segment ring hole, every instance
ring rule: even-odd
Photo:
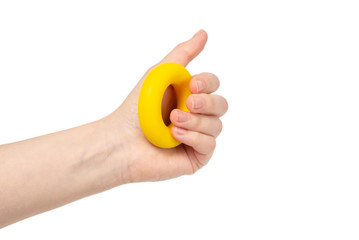
[[[166,126],[169,126],[171,122],[170,119],[170,115],[171,111],[177,107],[177,99],[175,91],[172,85],[170,85],[165,91],[164,95],[162,99],[161,110],[162,114],[162,118]]]

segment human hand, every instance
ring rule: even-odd
[[[217,90],[219,86],[219,79],[212,73],[203,73],[194,75],[190,82],[190,89],[192,93],[187,99],[186,104],[190,112],[184,112],[174,108],[175,98],[173,88],[168,88],[164,95],[162,109],[164,119],[169,118],[175,124],[172,128],[172,135],[183,144],[171,149],[162,149],[151,144],[145,137],[140,126],[138,115],[138,100],[142,83],[152,67],[146,73],[131,92],[121,106],[109,115],[100,120],[70,129],[18,142],[0,146],[0,188],[3,192],[0,196],[0,228],[20,220],[57,207],[87,196],[94,194],[125,183],[162,180],[176,177],[186,174],[192,174],[209,162],[216,144],[216,138],[221,131],[223,125],[219,119],[227,110],[228,106],[226,100],[222,97],[211,93]],[[200,31],[189,40],[180,44],[159,63],[174,62],[185,66],[202,51],[207,39],[207,35],[205,31]]]
[[[190,112],[185,112],[178,109],[173,109],[175,98],[173,88],[169,88],[165,91],[162,109],[165,120],[170,113],[170,119],[173,124],[172,133],[173,137],[184,143],[172,149],[161,149],[151,144],[145,137],[140,126],[138,116],[138,98],[142,84],[148,73],[159,64],[167,62],[175,62],[185,66],[197,56],[203,49],[207,40],[207,35],[205,31],[201,30],[194,35],[191,39],[178,45],[160,62],[149,69],[117,110],[102,120],[107,130],[107,141],[113,146],[108,154],[117,169],[121,183],[164,180],[187,174],[192,174],[208,163],[216,146],[216,138],[222,130],[222,124],[219,118],[228,110],[227,100],[221,96],[213,94],[219,87],[219,79],[213,73],[203,73],[194,75],[190,82],[190,89],[192,93],[187,99],[186,104]]]

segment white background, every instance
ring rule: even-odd
[[[221,87],[218,93],[226,97],[230,105],[227,115],[223,117],[224,129],[211,162],[197,174],[158,183],[144,183],[125,185],[25,220],[0,230],[0,239],[257,239],[359,239],[359,233],[359,27],[359,9],[356,1],[305,0],[299,1],[165,1],[0,1],[0,145],[72,127],[96,120],[110,113],[119,105],[146,70],[158,61],[178,43],[189,38],[201,27],[208,32],[209,38],[206,48],[187,68],[192,74],[208,71],[220,76]]]

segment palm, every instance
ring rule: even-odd
[[[162,107],[165,123],[170,113],[175,126],[172,130],[172,135],[178,140],[185,143],[171,149],[161,149],[151,144],[145,137],[140,126],[138,115],[138,98],[143,81],[152,68],[151,67],[144,76],[138,83],[123,103],[114,113],[116,125],[121,129],[120,133],[122,134],[128,144],[126,146],[131,153],[131,157],[126,164],[130,181],[134,182],[143,181],[151,181],[167,179],[177,177],[186,174],[192,174],[208,162],[215,148],[215,139],[221,131],[221,122],[218,118],[226,112],[227,105],[226,100],[222,97],[209,94],[215,91],[219,85],[219,80],[215,75],[207,73],[198,74],[196,79],[191,80],[190,88],[193,94],[188,99],[187,106],[191,113],[185,113],[178,110],[170,112],[175,106],[174,100],[175,100],[173,88],[166,90]],[[207,34],[203,31],[199,31],[192,39],[180,44],[169,53],[159,64],[167,62],[174,62],[185,66],[202,51],[207,40]],[[198,99],[207,102],[207,108],[195,107],[194,103],[198,103]],[[180,122],[180,115],[191,116],[191,121],[186,121]],[[201,92],[196,84],[201,81],[206,87]]]
[[[180,176],[184,174],[191,174],[198,170],[201,165],[200,162],[204,160],[198,158],[198,153],[191,147],[182,144],[174,148],[168,149],[159,148],[150,143],[145,137],[140,126],[138,115],[138,98],[141,86],[144,79],[147,73],[139,82],[126,99],[118,110],[120,111],[119,115],[126,116],[123,125],[126,130],[131,136],[130,137],[137,150],[142,152],[141,157],[137,158],[129,164],[132,166],[133,173],[131,174],[136,176],[136,181],[149,181],[167,179]],[[174,94],[173,90],[169,87],[164,96],[164,102],[168,104],[163,105],[162,112],[167,116],[173,108]]]

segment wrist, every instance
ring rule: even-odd
[[[76,191],[80,196],[78,198],[98,193],[129,182],[123,174],[123,168],[127,155],[126,146],[122,147],[123,141],[120,137],[117,137],[110,123],[109,118],[105,118],[94,122],[78,127],[79,135],[82,135],[78,142],[79,146],[72,146],[79,150],[74,160],[69,166],[69,172],[68,177]]]
[[[133,149],[135,138],[131,134],[126,128],[125,119],[121,118],[121,114],[117,110],[104,118],[97,121],[97,126],[100,138],[103,144],[105,149],[106,155],[101,164],[103,167],[103,176],[105,184],[107,189],[131,182],[130,166],[131,160],[135,151],[138,151],[138,149]]]

